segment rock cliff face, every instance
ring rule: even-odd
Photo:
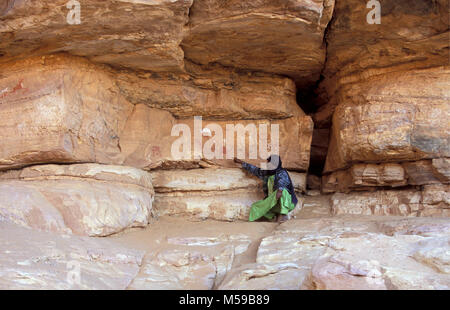
[[[0,288],[173,289],[449,289],[449,268],[450,166],[450,108],[449,5],[447,0],[380,0],[380,23],[369,23],[367,1],[347,0],[145,0],[87,1],[0,0],[0,243],[6,254],[0,257]],[[244,171],[232,160],[236,156],[261,167],[271,153],[279,153],[300,200],[287,223],[246,223],[252,203],[263,198],[261,180]],[[68,263],[81,267],[81,282],[67,280]]]
[[[327,32],[327,61],[323,72],[324,78],[317,91],[319,95],[318,103],[321,107],[315,117],[316,123],[321,125],[331,121],[335,107],[343,103],[360,99],[345,97],[348,91],[354,89],[360,89],[364,91],[365,86],[358,85],[373,77],[380,79],[384,78],[387,84],[399,82],[395,77],[388,81],[392,73],[409,72],[411,76],[415,70],[435,67],[448,66],[448,24],[449,12],[448,1],[427,1],[417,0],[409,1],[405,0],[397,1],[384,0],[378,1],[380,5],[380,24],[371,24],[367,22],[369,11],[366,1],[348,0],[337,0],[332,21]],[[409,87],[398,92],[417,91],[417,87]],[[421,87],[426,87],[428,83],[421,83]],[[415,99],[413,94],[410,99]],[[432,99],[440,97],[436,95]]]
[[[334,0],[317,0],[309,1],[299,0],[277,1],[263,0],[245,2],[234,0],[229,1],[207,0],[205,1],[195,1],[191,8],[187,35],[183,41],[182,45],[185,51],[185,57],[196,63],[202,64],[217,63],[229,67],[235,67],[254,71],[269,72],[288,76],[294,79],[301,88],[308,87],[317,80],[325,60],[325,46],[323,40],[325,29],[332,16]]]
[[[448,195],[448,178],[444,175],[448,172],[449,142],[449,102],[450,98],[448,44],[449,31],[448,16],[448,4],[444,1],[381,1],[381,24],[367,25],[365,3],[356,1],[337,1],[333,20],[327,34],[327,61],[323,73],[324,78],[316,91],[319,108],[314,117],[315,125],[326,128],[331,125],[330,139],[322,183],[324,192],[346,192],[332,197],[335,212],[377,214],[434,215],[447,214],[449,205],[445,200],[431,207],[423,196],[431,187],[438,197]],[[390,188],[409,188],[410,192],[401,190],[390,190]],[[370,192],[347,194],[354,190]],[[379,192],[373,192],[376,188],[383,189]]]

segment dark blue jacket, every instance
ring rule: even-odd
[[[281,168],[274,171],[274,190],[285,189],[289,192],[292,198],[292,202],[296,205],[298,201],[297,197],[296,197],[292,181],[288,173],[285,169]],[[241,166],[252,174],[263,180],[263,189],[266,198],[268,195],[268,190],[267,185],[268,179],[272,174],[268,172],[271,170],[264,170],[250,164],[244,162]]]

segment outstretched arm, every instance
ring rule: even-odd
[[[237,158],[236,158],[233,160],[237,163],[238,163],[242,164],[242,168],[246,169],[248,171],[252,174],[261,179],[264,179],[264,170],[250,164],[246,163],[241,160]]]

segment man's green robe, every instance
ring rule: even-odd
[[[278,201],[276,198],[277,190],[273,190],[274,181],[274,177],[273,175],[268,178],[267,184],[268,188],[268,197],[263,200],[253,203],[250,212],[249,221],[255,221],[263,216],[270,220],[277,214],[287,215],[291,211],[296,207],[292,202],[292,197],[286,189],[283,189],[281,198]]]

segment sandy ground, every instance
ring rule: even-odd
[[[191,218],[177,217],[162,217],[153,221],[144,229],[130,229],[115,235],[106,238],[110,239],[126,247],[146,251],[146,259],[165,250],[180,248],[180,246],[167,243],[169,238],[180,237],[218,237],[226,235],[235,235],[242,234],[248,236],[252,241],[247,251],[235,257],[232,269],[236,269],[243,265],[255,262],[258,248],[262,239],[272,234],[278,225],[278,223],[262,221],[258,222],[227,222],[211,220],[198,221]],[[303,207],[295,216],[296,219],[303,218],[311,218],[326,217],[330,215],[329,200],[329,196],[306,196]],[[205,253],[217,251],[217,248],[211,247],[191,247],[189,248],[193,250],[198,250]]]
[[[179,246],[167,243],[169,238],[178,237],[219,237],[225,235],[232,235],[243,234],[248,236],[252,241],[247,251],[236,257],[233,266],[235,268],[247,263],[255,262],[256,258],[256,253],[261,239],[271,234],[279,224],[267,222],[256,222],[252,223],[246,222],[224,222],[209,220],[195,222],[188,218],[178,217],[162,217],[152,223],[146,229],[132,229],[107,238],[115,241],[124,246],[145,251],[147,255],[157,254],[162,251],[179,247]],[[216,250],[213,248],[209,249],[206,247],[195,247],[189,247],[194,250],[196,249],[205,252]]]
[[[91,285],[107,289],[121,287],[123,281],[128,279],[147,278],[145,267],[159,257],[173,257],[173,253],[200,253],[206,257],[223,257],[224,250],[229,249],[231,243],[234,253],[230,273],[244,265],[255,263],[258,249],[262,239],[271,235],[280,224],[275,222],[262,221],[254,222],[228,222],[212,220],[197,220],[190,217],[174,217],[167,216],[152,220],[146,228],[134,228],[106,237],[84,237],[72,235],[64,235],[47,232],[33,232],[33,230],[3,223],[0,227],[2,230],[4,246],[8,253],[9,257],[0,257],[0,274],[6,272],[6,277],[0,286],[8,287],[15,284],[19,288],[70,288],[65,278],[67,271],[66,261],[70,261],[73,253],[79,255],[84,268],[92,271],[87,286],[78,288],[87,288]],[[294,218],[317,218],[329,216],[328,199],[323,197],[305,197],[303,208],[296,214]],[[108,255],[114,253],[122,257],[140,261],[139,266],[115,260],[110,264]],[[194,277],[191,284],[193,289],[204,289],[200,271],[198,281]],[[89,256],[91,252],[105,253],[98,263]],[[129,274],[122,274],[116,279],[117,272],[110,268],[130,270]],[[32,259],[28,266],[21,266],[19,261]],[[134,288],[131,281],[126,287]],[[31,239],[26,236],[32,232]]]

